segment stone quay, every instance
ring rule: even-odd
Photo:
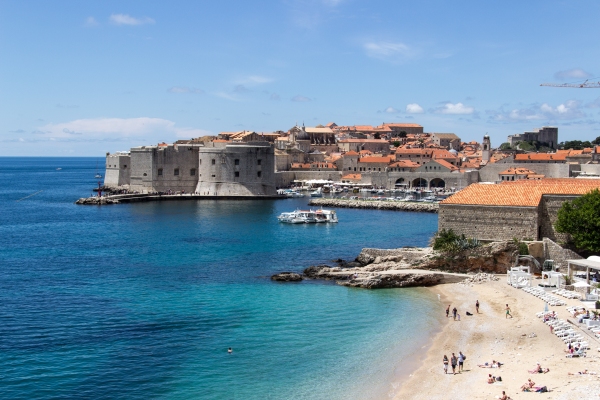
[[[439,205],[438,203],[391,201],[379,200],[360,200],[338,199],[319,198],[317,199],[311,199],[309,205],[313,206],[326,207],[354,208],[369,209],[390,210],[399,211],[422,212],[438,213]]]

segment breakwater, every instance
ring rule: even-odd
[[[440,205],[437,203],[414,202],[394,201],[372,200],[363,200],[335,199],[319,198],[310,200],[309,205],[315,206],[326,207],[356,208],[365,209],[393,210],[400,211],[424,212],[437,213]]]

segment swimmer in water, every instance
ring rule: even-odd
[[[231,347],[228,348],[228,352],[230,355],[233,351]]]

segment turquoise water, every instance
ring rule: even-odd
[[[352,399],[385,398],[407,362],[436,328],[437,300],[426,290],[416,289],[367,291],[340,287],[329,282],[311,281],[285,284],[270,282],[269,275],[285,270],[297,270],[337,258],[352,259],[365,247],[424,246],[437,227],[437,215],[386,211],[338,209],[340,224],[290,225],[277,223],[276,215],[306,205],[307,199],[260,201],[196,201],[149,203],[100,207],[74,206],[73,201],[92,192],[96,158],[0,158],[0,355],[0,398],[47,399],[61,398],[270,399]]]

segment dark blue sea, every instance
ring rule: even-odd
[[[306,267],[339,258],[354,259],[363,247],[425,246],[437,227],[437,214],[368,210],[338,209],[339,224],[298,225],[280,224],[275,216],[307,204],[308,199],[233,201],[180,201],[102,206],[77,206],[74,200],[91,195],[97,165],[105,164],[102,158],[0,158],[0,399],[372,399],[387,398],[438,325],[438,299],[427,289],[362,290],[341,287],[329,282],[273,283],[268,276],[284,270],[299,271]]]

